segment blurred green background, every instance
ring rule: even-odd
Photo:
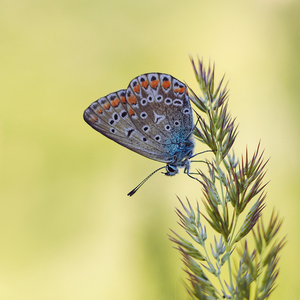
[[[206,65],[209,60],[216,62],[217,80],[226,72],[230,93],[229,109],[239,124],[239,134],[234,148],[237,156],[244,153],[247,144],[250,154],[254,151],[260,139],[266,158],[271,157],[265,181],[269,180],[266,215],[275,207],[285,219],[280,235],[288,234],[288,243],[281,254],[279,284],[271,299],[296,299],[299,295],[298,255],[299,249],[299,182],[300,2],[291,0],[239,1],[162,0],[144,1],[82,1],[20,1],[2,0],[0,14],[1,41],[0,52],[0,93],[1,97],[0,140],[1,197],[0,212],[0,299],[186,299],[181,280],[185,276],[179,256],[168,239],[169,228],[178,229],[174,207],[179,205],[176,195],[182,198],[186,196],[193,202],[201,199],[200,185],[181,174],[171,178],[157,174],[131,199],[125,195],[146,176],[161,165],[134,153],[103,137],[84,122],[82,116],[84,109],[101,96],[125,87],[135,76],[148,72],[165,72],[185,81],[198,93],[188,54],[203,56]]]

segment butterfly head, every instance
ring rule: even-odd
[[[167,164],[166,167],[166,173],[162,173],[165,174],[167,176],[172,176],[176,175],[179,171],[178,172],[178,167],[175,165],[171,164]]]

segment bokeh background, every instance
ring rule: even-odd
[[[198,93],[188,54],[203,57],[205,63],[215,62],[217,80],[226,72],[230,93],[229,109],[239,125],[239,134],[234,147],[236,155],[244,153],[247,144],[250,154],[254,151],[260,139],[266,158],[271,157],[265,180],[269,180],[266,215],[275,207],[285,219],[280,236],[288,234],[288,243],[281,254],[279,284],[271,299],[297,299],[299,295],[299,182],[300,4],[297,0],[210,1],[195,0],[110,1],[70,1],[0,0],[0,93],[1,97],[0,122],[0,299],[186,299],[181,280],[185,277],[179,255],[167,237],[170,228],[179,231],[174,207],[180,206],[176,196],[189,198],[192,203],[201,199],[200,185],[181,173],[172,178],[157,174],[131,199],[125,195],[146,176],[161,165],[134,153],[103,137],[84,122],[82,116],[84,109],[100,97],[127,86],[131,79],[146,72],[165,72],[185,81]]]

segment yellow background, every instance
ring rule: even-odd
[[[217,80],[226,72],[230,93],[229,109],[239,125],[239,134],[234,148],[237,155],[244,153],[247,144],[251,154],[260,140],[266,158],[271,157],[265,181],[269,180],[266,215],[275,207],[285,219],[280,236],[288,234],[288,244],[281,253],[280,272],[272,299],[296,299],[299,295],[299,151],[300,39],[299,2],[290,0],[262,1],[202,1],[198,0],[106,1],[45,1],[29,0],[21,1],[1,0],[0,5],[0,168],[1,172],[0,191],[0,299],[186,299],[181,279],[185,277],[179,255],[167,237],[170,228],[179,231],[174,206],[179,207],[175,194],[184,199],[185,195],[193,202],[201,197],[200,185],[181,173],[171,178],[156,173],[131,199],[125,195],[146,176],[161,165],[134,153],[103,137],[84,122],[82,116],[84,109],[99,97],[127,86],[135,76],[149,72],[165,72],[185,81],[198,93],[188,54],[203,56],[206,65],[209,60],[216,62]]]

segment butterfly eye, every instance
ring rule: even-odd
[[[170,176],[172,176],[178,173],[178,168],[175,166],[171,165],[167,165],[166,167],[167,173],[165,173],[165,175]]]

